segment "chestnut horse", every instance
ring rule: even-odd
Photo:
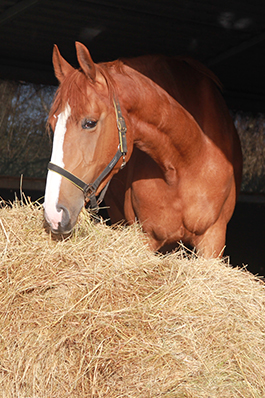
[[[219,82],[212,72],[197,61],[187,58],[169,58],[162,56],[147,56],[98,64],[94,63],[87,48],[82,43],[76,43],[77,58],[81,68],[75,69],[63,58],[55,45],[53,53],[53,62],[55,74],[60,83],[48,120],[54,134],[52,154],[47,177],[44,207],[45,218],[54,233],[66,234],[72,230],[86,201],[96,204],[95,196],[108,186],[105,198],[112,224],[122,220],[129,224],[139,221],[149,239],[151,248],[165,250],[175,248],[180,241],[195,248],[199,254],[205,257],[220,256],[224,248],[227,224],[232,215],[240,187],[242,163],[241,149],[237,133],[220,91]]]

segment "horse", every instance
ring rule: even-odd
[[[93,208],[97,206],[97,198],[100,192],[105,194],[105,200],[112,223],[125,222],[128,226],[138,221],[145,233],[152,250],[166,252],[178,247],[179,243],[194,248],[198,254],[206,258],[222,256],[225,245],[227,224],[232,215],[240,188],[242,169],[242,156],[240,142],[232,119],[221,92],[221,83],[212,72],[198,61],[188,57],[169,57],[161,55],[150,55],[95,64],[88,50],[83,44],[76,42],[76,52],[79,68],[74,68],[64,59],[55,44],[53,51],[53,68],[59,84],[48,118],[48,124],[54,133],[52,152],[47,175],[44,204],[44,216],[51,231],[56,234],[67,234],[71,232],[84,205],[89,202]]]

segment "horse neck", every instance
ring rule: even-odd
[[[142,75],[129,67],[125,66],[126,74],[119,76],[118,87],[126,87],[126,90],[119,89],[118,93],[121,103],[125,108],[128,116],[132,131],[134,144],[141,150],[153,158],[158,165],[165,171],[174,169],[182,163],[186,166],[194,161],[198,159],[205,138],[199,126],[192,116],[174,99],[163,89],[148,78]]]

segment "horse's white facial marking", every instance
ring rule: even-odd
[[[53,230],[57,230],[60,223],[62,219],[62,211],[57,209],[59,195],[62,176],[54,172],[49,170],[47,175],[44,206],[45,212],[45,216],[47,220],[50,224]],[[53,147],[52,149],[51,162],[63,168],[64,167],[63,156],[63,147],[66,130],[67,121],[71,113],[71,109],[68,104],[63,112],[59,114],[56,125],[54,133]]]

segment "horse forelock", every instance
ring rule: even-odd
[[[48,125],[54,116],[62,113],[68,104],[71,109],[71,117],[78,121],[83,113],[84,114],[86,108],[90,101],[88,88],[97,92],[96,84],[92,81],[79,69],[75,69],[73,72],[66,76],[64,80],[60,85],[55,95],[53,103],[51,107],[48,119]],[[98,70],[104,77],[108,91],[108,96],[105,100],[110,100],[110,104],[112,104],[112,99],[115,92],[115,81],[108,72],[107,64],[97,65]],[[98,92],[96,93],[103,99],[102,93]]]

